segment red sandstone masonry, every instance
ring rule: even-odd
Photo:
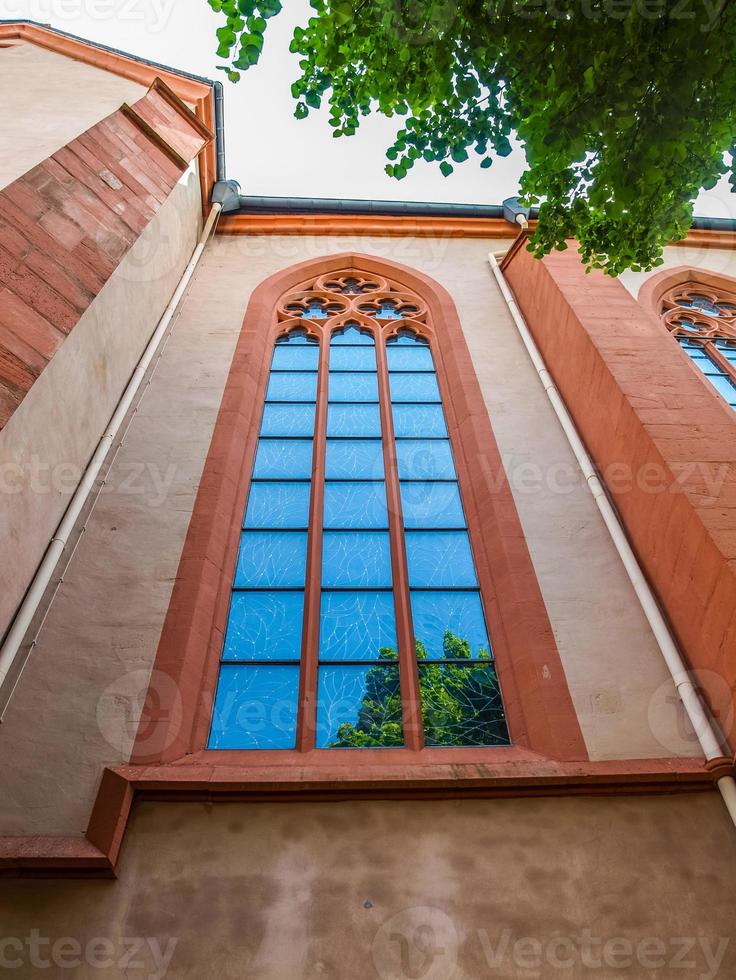
[[[0,429],[4,426],[66,336],[70,332],[173,189],[185,167],[166,152],[167,145],[182,162],[190,161],[211,141],[212,133],[159,80],[133,108],[133,117],[122,108],[88,130],[0,192]],[[123,185],[117,191],[105,181],[107,170]],[[135,112],[140,109],[145,129],[135,124]]]
[[[698,673],[716,714],[725,723],[734,707],[727,690],[736,688],[736,419],[656,318],[639,304],[619,282],[596,271],[586,275],[574,246],[536,262],[523,246],[512,251],[503,269],[558,387],[596,463],[602,471],[634,547],[670,619],[685,654]],[[640,479],[625,487],[614,467],[623,464]],[[647,475],[661,474],[663,485],[659,493],[647,489]],[[717,682],[710,671],[727,682]]]

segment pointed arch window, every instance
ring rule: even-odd
[[[661,302],[661,312],[665,325],[673,334],[679,345],[715,390],[732,409],[736,411],[736,294],[725,287],[721,288],[692,281],[679,284],[665,292]]]
[[[486,600],[480,587],[424,305],[417,296],[354,273],[336,274],[283,298],[279,305],[280,331],[274,347],[244,516],[208,745],[210,749],[302,749],[499,746],[510,742],[487,625]]]

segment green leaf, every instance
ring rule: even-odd
[[[454,168],[450,163],[446,161],[442,161],[440,164],[440,170],[443,176],[447,177],[453,172]]]

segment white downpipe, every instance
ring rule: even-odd
[[[571,417],[509,288],[497,260],[497,253],[488,253],[490,266],[524,345],[577,460],[648,621],[706,759],[710,760],[723,757],[724,753],[721,743],[697,689],[673,639],[670,629],[650,588],[618,517],[598,476]],[[736,825],[736,782],[732,776],[723,776],[716,782],[732,819]]]
[[[168,328],[177,307],[191,279],[222,208],[222,204],[214,203],[211,208],[198,242],[177,286],[128,383],[85,471],[50,542],[23,601],[16,614],[0,650],[0,689],[6,680],[64,549],[98,477],[105,459],[134,400],[146,373]]]

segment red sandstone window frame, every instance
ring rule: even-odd
[[[179,566],[131,762],[138,764],[160,764],[175,761],[237,767],[250,771],[307,765],[364,768],[366,772],[417,764],[509,764],[537,756],[564,761],[588,758],[544,603],[459,319],[450,295],[434,280],[406,267],[369,256],[345,253],[295,265],[265,280],[251,296],[233,359]],[[500,747],[421,747],[418,686],[405,718],[406,747],[387,749],[316,749],[303,739],[295,750],[211,750],[206,748],[242,519],[249,486],[273,344],[287,324],[277,314],[281,298],[323,275],[349,271],[353,274],[379,276],[422,300],[423,320],[419,327],[432,349],[466,515],[467,524],[513,745]],[[321,534],[311,533],[304,615],[312,634],[305,646],[316,663],[302,662],[304,693],[314,698],[319,621],[319,589],[309,584],[321,560]],[[408,604],[402,534],[394,527],[391,544],[397,602],[397,631],[404,650],[413,647],[408,614],[398,603]],[[387,392],[381,394],[384,453],[392,451],[393,439]],[[326,414],[324,358],[329,345],[321,344],[317,413]],[[386,467],[389,510],[398,515],[398,479],[388,479],[394,468]],[[387,385],[384,344],[376,343],[381,383]],[[310,522],[321,521],[321,492],[313,494]],[[324,418],[315,432],[315,441],[325,439]],[[365,317],[361,324],[375,332],[376,321]],[[313,473],[314,486],[321,487],[322,475]]]

